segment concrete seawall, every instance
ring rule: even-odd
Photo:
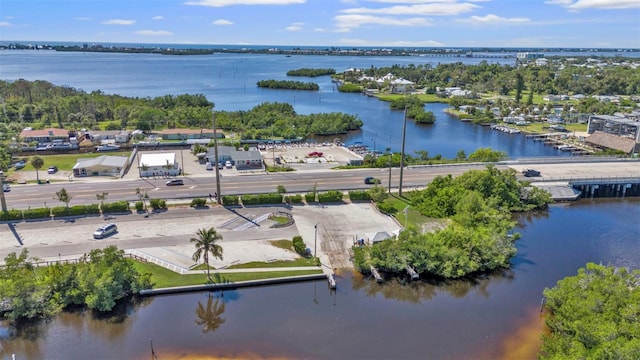
[[[269,285],[290,283],[306,281],[321,280],[326,280],[327,276],[324,274],[314,274],[310,275],[306,275],[283,277],[279,278],[255,280],[214,284],[193,285],[187,286],[182,286],[167,288],[147,289],[139,291],[139,295],[144,296],[148,296],[183,293],[187,292],[208,291],[242,288],[243,287],[252,287]]]

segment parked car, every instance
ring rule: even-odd
[[[367,177],[364,179],[364,183],[367,184],[379,184],[381,183],[380,179],[378,179],[374,177]]]
[[[174,179],[166,182],[166,186],[175,186],[184,185],[184,184],[183,180],[179,179]]]
[[[113,234],[117,233],[117,227],[115,224],[111,223],[99,227],[93,234],[94,239],[101,239],[109,236]]]
[[[206,170],[213,170],[213,165],[209,162],[207,162],[206,166]]]
[[[233,166],[231,162],[232,161],[226,161],[225,163],[225,167],[229,169],[231,169]]]
[[[48,168],[48,174],[55,174],[58,170],[57,166],[53,165]]]
[[[10,189],[10,185],[8,184],[3,184],[3,192],[8,192],[12,189]]]
[[[18,170],[24,168],[26,165],[25,161],[19,161],[14,164],[15,169]]]
[[[321,157],[323,156],[323,152],[315,151],[308,153],[308,156],[311,157]]]
[[[541,175],[540,172],[534,169],[524,169],[523,171],[522,169],[522,174],[526,177],[536,177]]]
[[[218,162],[218,169],[222,169],[224,168],[224,164],[222,162]]]

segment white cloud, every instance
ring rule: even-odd
[[[493,14],[489,14],[483,17],[479,16],[472,16],[467,19],[459,19],[455,21],[474,24],[518,24],[529,23],[530,19],[522,17],[507,18],[498,16]]]
[[[152,17],[152,20],[162,20],[165,18],[162,16],[156,16]]]
[[[296,25],[293,25],[286,27],[285,30],[293,32],[301,31],[303,28],[300,26]]]
[[[9,22],[5,21],[0,21],[0,27],[9,27],[13,26],[13,24]]]
[[[322,28],[314,28],[314,30],[312,31],[317,32],[326,32],[326,29]]]
[[[334,17],[337,29],[346,29],[357,28],[362,25],[369,24],[393,26],[432,26],[433,24],[430,19],[422,18],[406,18],[382,17],[367,15],[352,14],[354,15],[338,15]]]
[[[147,36],[164,36],[173,35],[173,33],[168,31],[162,30],[141,30],[133,32],[135,33],[135,34]]]
[[[549,0],[544,3],[555,5],[560,5],[572,10],[589,9],[589,8],[598,9],[621,9],[640,8],[640,1],[636,0],[565,0]]]
[[[111,25],[131,25],[135,24],[136,21],[135,20],[117,19],[111,19],[109,20],[103,21],[102,24]]]
[[[213,25],[218,25],[223,26],[228,25],[232,25],[235,24],[231,21],[224,19],[217,19],[212,22]]]
[[[437,41],[430,40],[418,41],[400,41],[379,43],[379,42],[369,40],[353,38],[342,38],[338,40],[340,44],[355,46],[382,46],[389,47],[387,46],[402,47],[423,47],[446,46],[442,43]]]
[[[213,7],[222,7],[236,5],[282,5],[301,4],[306,3],[306,0],[197,0],[193,1],[187,1],[183,4],[188,5],[202,6]]]
[[[426,4],[394,6],[382,8],[368,8],[364,7],[347,9],[341,10],[342,13],[351,14],[372,14],[395,15],[423,15],[441,16],[458,15],[462,13],[470,12],[479,7],[478,5],[467,3],[458,3],[448,1],[444,3],[432,3]]]

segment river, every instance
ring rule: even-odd
[[[517,216],[522,237],[517,243],[518,253],[508,270],[472,281],[431,282],[427,280],[411,283],[392,280],[381,285],[358,274],[339,273],[336,292],[330,292],[325,281],[242,289],[220,293],[195,293],[147,298],[141,304],[123,306],[117,316],[102,318],[80,312],[63,313],[52,320],[27,329],[18,334],[7,328],[0,328],[0,351],[4,358],[16,353],[18,359],[80,359],[149,358],[152,349],[159,358],[228,358],[413,359],[417,358],[448,359],[535,359],[543,322],[539,311],[542,291],[564,277],[573,275],[588,262],[640,268],[640,198],[630,199],[584,199],[574,203],[553,205],[548,212]],[[206,316],[198,317],[199,305]]]

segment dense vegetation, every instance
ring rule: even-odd
[[[360,129],[363,124],[356,116],[343,113],[320,113],[305,115],[300,115],[296,113],[292,105],[287,103],[262,103],[248,111],[218,112],[216,116],[217,125],[223,129],[237,132],[242,139],[262,139],[276,137],[291,139],[298,137],[304,137],[311,134],[333,134],[344,133],[348,131]]]
[[[320,68],[299,68],[301,69],[291,70],[287,71],[287,76],[300,76],[315,77],[327,75],[332,75],[336,73],[335,69],[331,68],[324,69]]]
[[[96,311],[110,311],[120,299],[136,294],[142,289],[151,287],[150,274],[140,274],[134,269],[132,261],[124,258],[124,252],[112,245],[104,249],[94,249],[78,263],[58,263],[42,268],[36,268],[32,259],[28,259],[28,251],[24,248],[19,255],[12,253],[5,257],[5,265],[0,272],[0,301],[4,301],[11,311],[5,313],[6,318],[16,321],[49,317],[68,307],[80,305]]]
[[[549,194],[535,188],[530,189],[516,179],[514,170],[499,170],[490,165],[485,171],[470,171],[456,178],[450,177],[438,177],[423,190],[411,192],[408,197],[413,205],[422,215],[437,218],[449,218],[450,222],[445,229],[432,233],[422,233],[413,227],[403,231],[397,239],[386,240],[369,247],[354,247],[355,266],[361,271],[368,272],[370,265],[388,272],[397,273],[403,272],[409,264],[419,273],[446,278],[458,278],[509,266],[509,262],[516,252],[515,243],[519,234],[508,234],[515,224],[511,219],[511,211],[526,210],[545,207],[551,200]]]
[[[630,271],[624,268],[617,268],[590,263],[578,270],[578,274],[559,281],[555,287],[544,291],[546,301],[545,306],[550,312],[545,321],[551,332],[543,337],[541,359],[637,359],[640,351],[640,270]]]
[[[306,82],[283,80],[275,80],[272,79],[268,80],[262,80],[257,82],[257,86],[260,87],[274,89],[280,89],[303,90],[319,90],[318,84],[311,82]]]
[[[432,111],[424,111],[424,104],[418,97],[414,96],[405,96],[393,100],[390,104],[391,109],[398,110],[402,110],[406,109],[406,114],[407,118],[414,119],[418,123],[427,124],[431,124],[435,122],[435,116]]]

